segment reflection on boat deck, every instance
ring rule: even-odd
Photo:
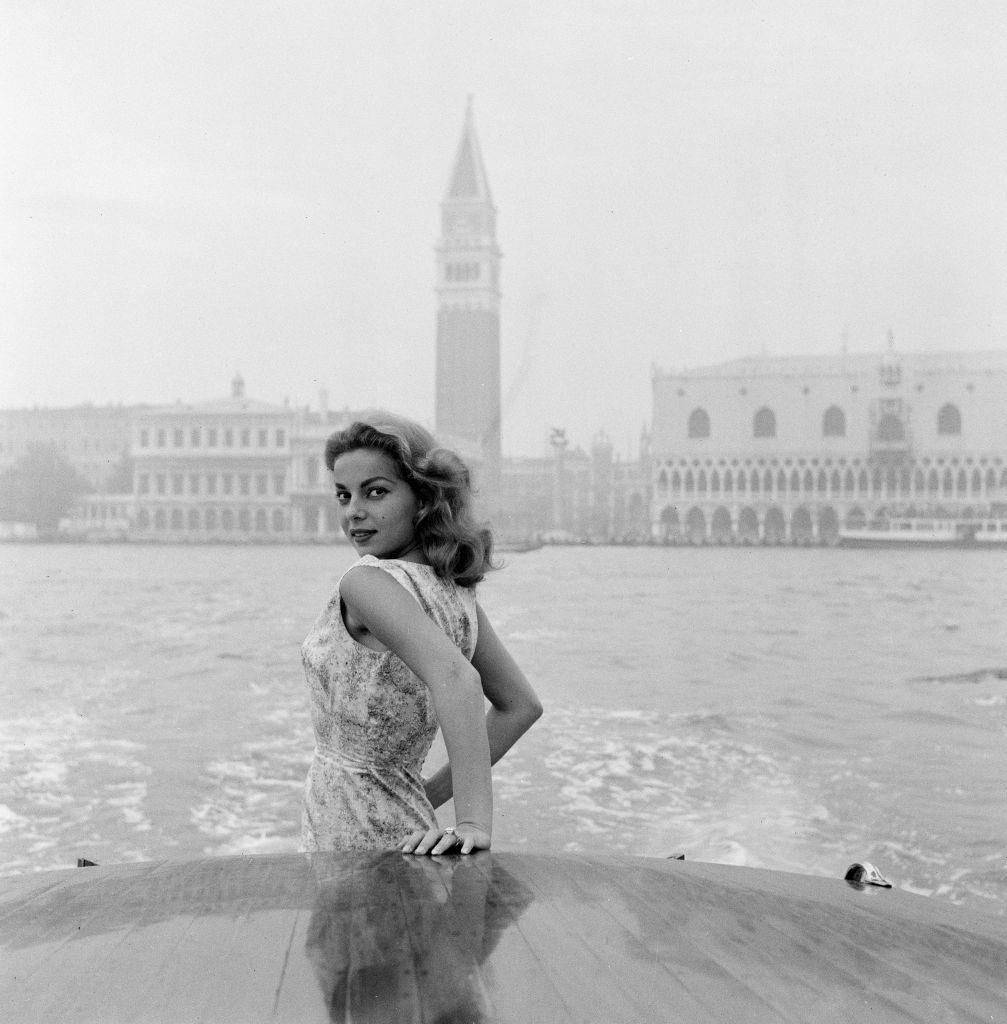
[[[501,853],[431,859],[386,853],[373,855],[324,854],[226,858],[76,869],[8,879],[0,903],[0,995],[8,1020],[101,1021],[259,1021],[598,1022],[951,1021],[998,1019],[1007,999],[1007,924],[904,892],[848,885],[845,881],[718,865],[631,857],[563,857]]]

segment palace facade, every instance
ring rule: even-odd
[[[1007,352],[900,353],[890,345],[885,353],[790,357],[751,357],[682,372],[654,371],[651,453],[651,535],[656,541],[703,543],[834,543],[841,524],[855,526],[897,515],[983,516],[1007,504]]]
[[[234,378],[229,398],[193,404],[180,403],[137,411],[132,424],[135,515],[133,532],[137,537],[153,539],[191,538],[277,539],[290,535],[291,438],[296,419],[292,409],[246,398],[241,376]]]
[[[241,376],[234,377],[229,396],[203,403],[171,405],[138,410],[133,417],[131,450],[134,470],[133,498],[127,533],[131,539],[158,541],[231,541],[284,542],[293,540],[326,541],[341,539],[329,477],[322,459],[328,434],[349,424],[353,414],[348,410],[329,412],[327,392],[320,392],[318,410],[272,404],[247,397]],[[85,501],[81,526],[100,527],[106,501],[99,495]],[[122,524],[110,521],[106,527],[114,534]]]

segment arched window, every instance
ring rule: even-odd
[[[881,469],[876,467],[872,473],[872,489],[874,494],[880,493],[882,486],[882,474]]]
[[[996,488],[996,474],[994,469],[988,468],[986,476],[986,488],[988,493],[994,491]]]
[[[828,489],[828,477],[825,469],[821,469],[818,476],[817,489],[821,493],[826,493]],[[838,474],[836,474],[836,489],[838,489]]]
[[[858,489],[861,494],[866,494],[868,490],[868,475],[866,469],[861,469],[858,479]]]
[[[763,437],[768,438],[776,438],[776,422],[774,413],[768,407],[762,407],[755,413],[753,424],[753,435],[757,438]]]
[[[208,531],[216,529],[217,523],[217,515],[216,510],[212,508],[208,508],[205,513],[205,526]]]
[[[199,510],[195,508],[189,509],[188,520],[188,528],[191,530],[198,530],[200,525],[200,517]]]
[[[982,490],[982,475],[979,469],[975,468],[972,475],[971,489],[973,494],[976,495],[980,494]]]
[[[694,480],[692,470],[690,469],[686,471],[685,478],[685,492],[691,494],[694,489]]]
[[[846,429],[845,415],[842,409],[837,406],[831,406],[824,412],[822,429],[824,437],[845,437]]]
[[[139,511],[137,520],[139,528],[144,529],[149,528],[150,522],[150,516],[149,512],[145,507]]]
[[[960,435],[962,428],[961,413],[955,405],[948,403],[939,410],[937,422],[937,432],[941,435]]]
[[[688,438],[708,438],[710,435],[710,420],[709,416],[705,410],[701,408],[697,408],[690,414],[688,422]]]
[[[284,511],[277,507],[272,514],[272,528],[274,532],[282,532],[285,527],[285,520]]]
[[[701,469],[698,474],[697,481],[697,491],[700,493],[706,493],[707,487],[707,479],[705,471]]]
[[[758,472],[753,469],[751,473],[750,484],[750,490],[754,495],[760,491],[760,484]]]
[[[922,494],[925,489],[925,478],[923,470],[919,468],[916,468],[914,476],[914,489],[916,493]]]
[[[682,484],[681,475],[678,470],[672,472],[671,483],[672,492],[676,492],[680,491]]]
[[[803,484],[805,492],[811,493],[814,489],[814,477],[810,469],[806,469],[804,476],[804,480]]]
[[[953,475],[951,469],[947,468],[944,473],[943,478],[943,490],[946,495],[950,495],[952,493],[954,484]]]
[[[855,478],[852,469],[847,469],[844,482],[844,491],[848,494],[852,494],[855,489]]]
[[[662,491],[666,490],[668,485],[668,479],[666,470],[662,468],[657,480],[658,489]]]
[[[964,495],[967,491],[968,483],[966,471],[964,469],[960,469],[957,478],[956,489],[960,495]]]
[[[939,477],[936,469],[931,469],[931,470],[928,476],[928,491],[932,494],[936,494],[939,489]]]
[[[679,533],[679,517],[677,511],[671,506],[666,506],[662,511],[660,517],[660,521],[662,528],[662,533],[666,540]]]
[[[900,418],[896,414],[888,413],[881,417],[878,423],[877,432],[877,440],[884,442],[902,442],[905,438],[905,428]]]
[[[733,478],[730,470],[724,470],[723,487],[725,493],[733,493]]]
[[[261,508],[256,510],[255,517],[255,525],[257,531],[264,532],[267,530],[267,515],[266,510]]]
[[[744,494],[746,490],[747,476],[744,470],[740,470],[737,475],[737,490],[739,494]]]
[[[720,479],[718,471],[715,469],[711,471],[710,482],[710,488],[711,494],[718,494],[720,490]]]
[[[763,489],[767,494],[772,492],[773,484],[773,478],[770,470],[766,469],[763,480]]]
[[[166,529],[167,515],[164,509],[156,509],[154,517],[154,521],[155,529],[161,530]]]

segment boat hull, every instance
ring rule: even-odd
[[[896,519],[886,525],[840,528],[838,535],[839,546],[857,548],[952,549],[956,548],[985,549],[1007,549],[1007,521],[995,520],[946,520],[925,519]]]
[[[928,550],[967,549],[980,549],[987,546],[974,542],[952,539],[901,538],[888,536],[869,536],[854,534],[840,534],[839,546],[846,548],[869,549],[890,548]]]
[[[434,1021],[570,1024],[636,1022],[954,1021],[1001,1020],[1007,1001],[1007,923],[897,890],[853,886],[841,880],[699,863],[629,857],[545,856],[494,852],[434,859],[397,854],[246,857],[85,868],[5,880],[0,905],[0,995],[7,1019],[103,1022]]]

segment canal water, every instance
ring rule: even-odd
[[[839,877],[853,860],[871,860],[898,886],[995,914],[1007,914],[1007,552],[864,552],[830,549],[549,547],[506,557],[507,566],[481,586],[480,601],[544,700],[545,717],[496,769],[496,848],[632,853],[768,867]],[[313,744],[298,646],[353,555],[347,547],[4,545],[0,561],[0,875],[71,866],[82,856],[101,862],[296,850],[300,791]]]

